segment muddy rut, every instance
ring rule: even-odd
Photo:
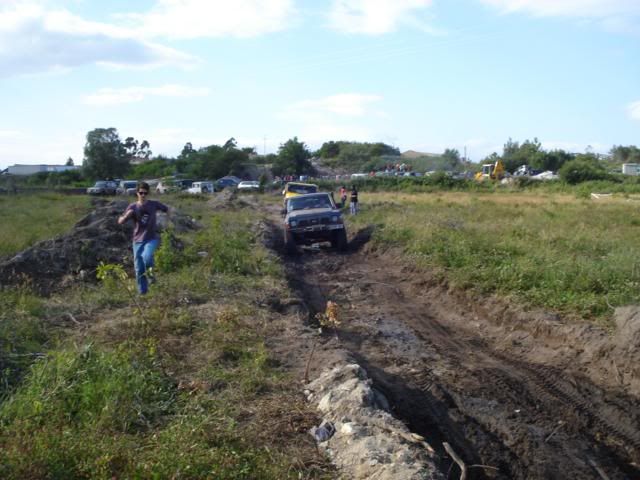
[[[340,346],[365,369],[389,399],[394,413],[416,433],[423,435],[440,454],[444,472],[452,463],[442,449],[442,442],[449,442],[468,465],[485,465],[470,469],[470,478],[529,479],[640,479],[640,401],[623,388],[614,388],[608,381],[596,382],[597,372],[568,356],[560,357],[548,356],[539,333],[508,330],[508,319],[500,318],[500,309],[479,307],[477,300],[471,300],[424,272],[416,272],[403,259],[367,250],[365,244],[370,232],[362,231],[352,236],[350,251],[342,254],[324,248],[306,249],[293,256],[284,256],[289,283],[310,308],[309,323],[330,299],[341,306]],[[321,350],[314,363],[323,364]],[[278,235],[278,227],[273,223],[274,235]]]

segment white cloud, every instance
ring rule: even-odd
[[[30,1],[5,3],[0,9],[0,77],[56,70],[90,64],[104,64],[133,67],[165,65],[187,65],[196,61],[193,57],[173,49],[141,39],[128,29],[102,23],[87,21],[65,10],[47,10],[39,4]]]
[[[627,109],[629,115],[631,119],[636,120],[640,120],[640,101],[636,101],[628,105]]]
[[[352,93],[348,94],[339,94],[325,97],[320,99],[304,100],[295,103],[285,108],[284,116],[291,117],[302,117],[306,118],[313,116],[331,114],[340,116],[359,117],[371,113],[368,107],[373,103],[380,101],[383,98],[377,95],[355,94]]]
[[[23,132],[16,130],[0,130],[0,139],[11,139],[24,138],[25,134]]]
[[[241,37],[251,37],[282,30],[290,25],[295,14],[293,0],[237,0],[233,1],[223,0],[158,0],[155,6],[147,13],[124,15],[120,17],[136,23],[136,29],[148,37],[190,38],[230,36]]]
[[[381,34],[395,31],[400,23],[408,23],[414,26],[421,25],[424,30],[429,31],[428,27],[415,16],[414,11],[423,9],[431,5],[432,0],[333,0],[332,6],[329,15],[330,26],[336,30],[348,33]]]
[[[615,16],[636,15],[640,15],[640,2],[637,0],[481,0],[482,3],[492,6],[507,12],[523,11],[538,16],[560,16],[586,18],[602,18]]]
[[[189,87],[181,85],[169,84],[158,87],[130,87],[118,89],[110,88],[103,88],[94,93],[84,97],[84,103],[93,106],[106,106],[130,103],[139,102],[150,96],[163,97],[192,97],[207,96],[210,89],[201,87]]]

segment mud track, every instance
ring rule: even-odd
[[[340,348],[365,368],[376,384],[389,398],[394,414],[405,422],[413,432],[423,435],[441,455],[443,472],[452,464],[442,447],[442,442],[449,442],[468,465],[487,465],[498,469],[472,468],[469,478],[530,479],[640,479],[640,401],[628,389],[612,387],[607,380],[596,382],[596,367],[590,372],[584,363],[563,361],[545,354],[553,343],[553,331],[548,331],[546,344],[539,332],[514,332],[505,313],[503,319],[494,307],[486,308],[424,272],[415,272],[402,258],[366,250],[371,229],[352,234],[349,252],[342,254],[324,248],[304,250],[293,256],[283,256],[290,285],[305,302],[309,310],[306,321],[313,325],[314,314],[324,310],[327,300],[337,302],[341,308]],[[335,358],[335,342],[327,340],[324,351],[316,353],[314,375]],[[275,217],[271,228],[275,237],[282,235]]]

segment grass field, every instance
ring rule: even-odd
[[[90,210],[90,199],[85,196],[56,194],[57,193],[44,193],[40,194],[10,196],[6,195],[0,196],[0,250],[0,258],[16,253],[32,245],[38,241],[53,237],[66,231],[86,213]]]
[[[550,308],[560,312],[606,322],[613,307],[640,301],[640,252],[637,239],[640,228],[639,202],[622,197],[599,200],[581,199],[567,195],[512,193],[492,194],[443,192],[431,194],[362,193],[362,214],[352,220],[359,226],[374,224],[378,226],[373,238],[379,245],[400,247],[419,266],[438,269],[453,283],[482,294],[493,293],[508,295],[525,304]]]
[[[179,252],[165,242],[157,254],[158,282],[146,296],[133,301],[126,290],[134,288],[133,280],[109,276],[97,285],[81,285],[49,298],[36,297],[24,288],[0,290],[0,479],[50,478],[218,478],[222,479],[331,478],[330,470],[306,431],[318,420],[298,393],[298,384],[274,367],[263,342],[269,322],[255,300],[262,295],[278,295],[286,286],[279,263],[256,239],[252,232],[260,213],[247,210],[213,212],[206,202],[191,198],[169,198],[168,203],[201,220],[204,229],[180,237],[187,247]]]

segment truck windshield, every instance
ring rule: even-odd
[[[331,202],[328,196],[324,195],[319,196],[315,196],[309,197],[301,196],[303,197],[294,197],[288,200],[288,211],[321,208],[332,208]]]
[[[302,194],[316,193],[318,189],[317,186],[313,185],[290,184],[289,184],[288,189],[288,191],[293,193]]]

